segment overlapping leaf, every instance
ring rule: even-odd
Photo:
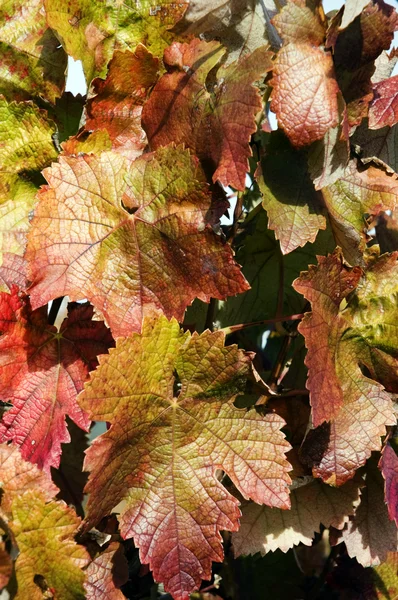
[[[86,468],[91,471],[88,486],[88,524],[96,523],[123,499],[126,503],[119,519],[122,537],[134,537],[142,562],[150,564],[156,580],[161,581],[176,600],[186,600],[202,579],[209,579],[212,560],[221,561],[223,556],[219,529],[237,530],[239,516],[238,501],[227,492],[215,475],[216,469],[223,469],[245,497],[280,508],[288,508],[288,464],[284,454],[289,447],[280,429],[284,421],[276,414],[261,416],[254,410],[248,411],[235,409],[232,401],[243,387],[250,370],[250,357],[234,346],[224,347],[224,334],[205,332],[200,336],[182,332],[177,322],[161,318],[144,321],[143,332],[118,341],[116,348],[100,365],[80,397],[80,403],[93,419],[111,422],[111,428],[93,443],[87,453]]]
[[[271,108],[275,113],[281,126],[294,146],[302,147],[322,138],[329,129],[338,125],[339,119],[337,94],[339,90],[334,75],[332,55],[319,46],[324,42],[325,30],[317,15],[306,5],[305,0],[291,0],[273,20],[285,43],[278,53],[274,64],[273,77],[270,83],[273,87]]]
[[[1,441],[12,440],[21,447],[23,457],[49,470],[50,466],[58,466],[61,452],[61,444],[70,440],[64,418],[68,414],[81,428],[88,430],[90,421],[77,404],[76,397],[81,390],[89,370],[95,368],[98,354],[105,353],[112,342],[112,336],[102,322],[92,322],[92,308],[88,305],[70,305],[68,318],[63,322],[59,334],[55,327],[47,325],[47,307],[32,312],[28,300],[19,298],[16,288],[12,294],[2,293],[0,298],[2,313],[0,347],[0,392],[2,400],[12,404],[0,424],[0,437]]]
[[[394,126],[398,121],[398,75],[385,80],[375,85],[373,89],[374,97],[371,103],[369,111],[369,127],[372,129],[379,129],[386,126]]]
[[[107,131],[112,141],[112,147],[133,159],[141,154],[146,144],[145,134],[141,127],[141,119],[142,107],[146,98],[148,91],[156,82],[158,69],[158,60],[140,44],[133,53],[127,50],[124,52],[116,51],[109,65],[109,69],[106,80],[95,79],[93,85],[96,95],[87,102],[87,115],[85,129],[89,131],[103,129]]]
[[[46,504],[44,495],[40,491],[31,490],[18,497],[14,498],[12,509],[13,519],[10,525],[17,541],[19,550],[19,554],[15,565],[18,588],[15,600],[42,600],[45,592],[50,593],[64,600],[84,600],[85,596],[83,585],[85,578],[85,573],[83,569],[89,562],[90,558],[86,549],[74,541],[74,537],[80,524],[80,520],[72,509],[63,502],[50,501]]]
[[[224,185],[230,185],[241,191],[245,188],[245,177],[248,170],[248,160],[251,155],[250,140],[251,136],[256,130],[255,116],[261,110],[262,104],[259,92],[252,84],[272,69],[271,54],[265,47],[260,47],[252,53],[226,67],[222,66],[217,69],[217,83],[211,85],[211,92],[207,91],[209,73],[220,63],[225,51],[218,42],[205,42],[195,38],[190,44],[175,43],[165,51],[164,62],[169,72],[161,77],[144,107],[143,114],[143,126],[153,149],[166,145],[171,142],[184,144],[192,149],[210,171],[214,182],[218,181]]]
[[[327,257],[318,257],[318,266],[301,275],[294,283],[294,287],[311,302],[312,313],[306,315],[298,329],[304,335],[308,352],[306,361],[309,371],[307,386],[310,391],[314,426],[324,424],[308,433],[304,453],[312,465],[314,474],[329,483],[340,485],[349,479],[370,455],[371,451],[380,449],[380,436],[385,434],[386,426],[396,423],[390,397],[381,384],[363,374],[360,367],[365,364],[372,376],[382,381],[394,358],[390,325],[383,328],[377,315],[378,308],[384,302],[392,308],[396,301],[392,288],[397,282],[396,274],[396,256],[382,256],[371,264],[359,289],[358,297],[351,300],[347,308],[343,311],[340,304],[357,288],[361,275],[361,269],[344,267],[340,254],[337,252]],[[387,339],[391,340],[390,349],[382,344]]]
[[[42,0],[2,0],[0,4],[0,93],[5,95],[9,99],[44,98],[53,103],[61,94],[65,84],[65,72],[67,64],[67,57],[54,34],[47,26],[45,13]]]
[[[275,231],[276,238],[280,240],[282,253],[286,254],[309,242],[314,242],[319,230],[326,228],[325,212],[319,196],[315,190],[308,173],[306,157],[299,151],[295,150],[280,132],[274,132],[266,149],[266,153],[261,162],[261,171],[258,175],[258,183],[263,196],[263,206],[267,211],[269,222],[269,228]],[[285,176],[287,163],[289,166],[289,177]]]
[[[187,1],[175,2],[168,0],[159,0],[155,4],[150,0],[115,2],[108,0],[101,2],[91,2],[91,0],[44,0],[48,24],[56,32],[68,54],[82,61],[87,80],[90,82],[94,76],[105,76],[106,66],[111,59],[115,50],[129,48],[133,50],[139,43],[143,43],[154,55],[161,57],[165,47],[171,43],[175,37],[169,30],[183,15],[187,7]]]
[[[297,479],[298,487],[291,490],[291,509],[286,511],[250,503],[245,504],[242,509],[241,525],[239,531],[233,534],[232,539],[235,555],[265,553],[279,549],[286,552],[294,546],[302,543],[308,546],[312,544],[315,532],[319,532],[321,523],[326,527],[332,526],[337,529],[342,529],[348,521],[348,516],[353,514],[359,501],[359,491],[358,484],[352,481],[337,489],[329,486],[319,481],[315,481],[302,485]]]
[[[169,147],[143,156],[131,163],[121,155],[110,152],[98,156],[64,157],[44,173],[50,185],[40,191],[40,199],[30,230],[27,257],[30,261],[33,286],[30,290],[33,307],[40,306],[55,297],[67,294],[73,299],[88,298],[104,315],[116,336],[140,330],[143,316],[155,310],[182,319],[185,309],[196,297],[208,302],[212,296],[220,299],[246,290],[248,286],[233,258],[231,248],[214,234],[207,222],[206,215],[210,208],[210,199],[204,177],[196,159],[185,149]]]
[[[86,571],[86,581],[84,585],[86,592],[86,600],[124,600],[126,596],[120,591],[120,587],[128,580],[128,565],[123,553],[123,546],[113,541],[105,550],[90,563]]]
[[[383,450],[379,465],[385,481],[385,501],[387,505],[390,520],[394,520],[398,526],[398,458],[394,450],[388,442]]]

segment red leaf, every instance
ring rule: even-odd
[[[86,600],[125,600],[125,596],[119,589],[128,579],[128,564],[123,552],[123,546],[113,541],[105,550],[90,563],[86,571],[86,580],[84,586],[87,593]]]
[[[386,126],[392,126],[398,122],[398,75],[377,83],[374,87],[374,98],[369,109],[369,127],[372,129],[379,129]]]
[[[92,321],[93,308],[88,305],[70,305],[68,318],[63,322],[59,334],[55,327],[47,325],[47,306],[32,312],[27,298],[20,299],[15,287],[11,295],[4,293],[0,295],[1,316],[0,326],[4,334],[0,339],[0,393],[3,400],[13,405],[5,414],[0,425],[0,437],[1,441],[12,440],[20,446],[23,458],[30,461],[47,470],[52,466],[58,466],[61,452],[61,444],[70,440],[64,419],[67,414],[82,429],[88,430],[91,421],[76,403],[76,397],[83,387],[89,370],[95,368],[98,354],[105,353],[113,343],[109,330],[100,321]]]
[[[389,518],[395,521],[398,527],[398,458],[394,450],[388,442],[384,448],[379,464],[382,473],[385,480],[385,501],[388,507]]]

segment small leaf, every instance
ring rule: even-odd
[[[3,293],[0,297],[3,311],[2,331],[3,335],[0,339],[1,358],[0,363],[0,393],[3,400],[14,405],[5,414],[0,425],[0,437],[1,441],[12,440],[20,446],[23,458],[32,462],[47,470],[52,466],[58,467],[61,451],[61,444],[70,440],[65,423],[65,415],[69,415],[79,427],[88,430],[91,422],[76,403],[76,396],[82,389],[89,370],[95,368],[98,354],[106,352],[113,342],[109,331],[102,322],[92,321],[93,308],[88,305],[70,305],[68,317],[63,323],[58,334],[55,327],[47,324],[47,307],[32,312],[28,300],[18,298],[17,289],[11,295]]]
[[[80,398],[80,405],[96,420],[110,421],[109,431],[96,439],[88,451],[85,466],[91,472],[86,490],[89,494],[87,526],[97,522],[122,500],[126,502],[119,518],[122,537],[132,537],[140,550],[140,561],[150,564],[156,580],[161,581],[176,600],[186,599],[202,580],[210,578],[211,562],[224,560],[219,529],[237,530],[239,514],[238,501],[228,493],[215,475],[217,469],[224,470],[244,497],[281,508],[289,507],[288,487],[290,467],[284,457],[289,446],[280,430],[283,420],[276,414],[261,416],[254,410],[238,410],[232,403],[243,387],[250,370],[250,357],[235,346],[224,347],[224,334],[206,331],[202,335],[182,333],[177,322],[162,318],[144,321],[143,332],[118,341],[115,349],[93,374]]]
[[[352,481],[337,489],[329,486],[319,481],[314,481],[305,485],[302,485],[291,491],[291,509],[287,511],[249,503],[243,504],[240,530],[232,535],[232,541],[235,555],[260,553],[264,554],[279,548],[284,552],[301,543],[310,546],[313,541],[314,533],[320,531],[320,523],[327,527],[332,526],[338,529],[342,529],[348,520],[348,515],[352,515],[359,501],[359,489],[357,484]]]
[[[84,585],[86,592],[86,600],[124,600],[125,596],[119,589],[128,579],[128,565],[123,553],[123,545],[113,542],[88,565],[86,572],[86,581]]]
[[[206,217],[211,201],[205,179],[196,159],[186,150],[171,146],[142,156],[132,163],[115,152],[104,152],[100,156],[64,157],[44,173],[50,185],[41,190],[39,203],[30,229],[27,258],[30,262],[33,285],[30,290],[33,307],[41,306],[53,298],[67,294],[75,301],[87,297],[104,315],[116,336],[140,330],[143,316],[157,310],[182,320],[185,309],[196,297],[208,302],[213,297],[221,299],[246,290],[248,285],[233,259],[231,248],[213,233]]]
[[[374,98],[370,104],[369,113],[369,125],[370,129],[379,129],[386,126],[394,126],[398,121],[398,75],[377,83],[374,87]]]
[[[398,527],[398,458],[394,450],[388,442],[383,450],[379,465],[381,471],[385,481],[385,499],[388,509],[389,518],[395,521]]]
[[[72,509],[63,502],[57,502],[53,501],[46,503],[43,494],[38,491],[31,490],[15,498],[12,506],[13,520],[10,525],[17,541],[19,553],[15,566],[18,586],[17,594],[14,600],[43,600],[43,591],[49,589],[57,597],[67,600],[84,600],[85,596],[83,586],[85,575],[83,568],[89,563],[89,556],[85,548],[77,544],[73,538],[81,522]]]
[[[262,107],[260,93],[252,84],[272,68],[271,53],[264,47],[259,48],[252,53],[226,67],[222,66],[217,69],[217,82],[211,85],[211,92],[207,91],[207,81],[210,71],[216,67],[226,51],[216,42],[205,42],[195,38],[190,44],[175,43],[165,51],[164,62],[169,71],[159,80],[144,107],[142,122],[151,147],[155,149],[171,142],[182,143],[191,148],[211,172],[213,182],[219,182],[226,186],[230,185],[239,190],[244,190],[246,174],[249,170],[248,160],[252,153],[249,143],[251,136],[257,129],[255,117]]]

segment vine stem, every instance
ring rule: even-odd
[[[287,321],[291,321],[300,320],[304,317],[304,313],[299,313],[299,314],[277,317],[271,319],[263,320],[247,323],[238,324],[223,328],[222,328],[217,331],[221,331],[228,335],[237,331],[240,331],[247,328],[260,325],[267,325]]]

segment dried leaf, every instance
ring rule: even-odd
[[[61,157],[59,163],[44,172],[50,185],[40,191],[40,199],[30,230],[27,255],[33,282],[30,292],[33,307],[41,306],[52,298],[67,294],[73,299],[88,298],[104,315],[116,336],[140,330],[143,316],[157,310],[182,320],[185,309],[196,297],[208,302],[210,297],[221,298],[244,291],[249,287],[233,259],[230,247],[214,234],[207,222],[206,214],[210,207],[210,199],[204,177],[197,160],[185,149],[170,147],[143,156],[131,163],[117,153],[107,152],[98,156]]]
[[[341,530],[348,521],[348,516],[353,514],[359,501],[359,489],[357,483],[351,481],[337,489],[329,486],[319,481],[314,481],[291,490],[291,509],[287,511],[257,505],[253,503],[246,503],[242,508],[241,526],[238,532],[232,534],[232,540],[235,556],[243,554],[254,554],[258,552],[262,554],[280,549],[284,552],[301,543],[311,546],[315,532],[320,532],[320,523],[327,527],[332,526]]]
[[[227,492],[215,475],[216,468],[224,470],[244,497],[279,508],[289,507],[286,452],[289,446],[280,430],[284,420],[273,413],[262,417],[254,410],[240,410],[234,407],[233,400],[242,389],[250,369],[250,357],[235,346],[224,347],[224,333],[207,331],[200,336],[182,332],[177,322],[162,318],[144,321],[143,332],[117,342],[116,350],[103,359],[80,397],[80,404],[93,418],[111,422],[110,429],[94,441],[88,452],[85,467],[90,470],[87,526],[97,522],[122,500],[126,503],[119,519],[122,537],[132,537],[140,550],[140,561],[150,564],[156,580],[161,581],[176,600],[185,600],[201,581],[210,577],[211,562],[223,560],[220,529],[237,530],[239,514],[238,501]]]
[[[128,579],[128,565],[123,553],[123,546],[113,541],[105,550],[90,563],[86,571],[86,581],[84,585],[86,592],[86,600],[124,600],[125,596],[119,589]]]
[[[1,441],[12,440],[20,446],[23,458],[30,461],[47,470],[52,466],[58,467],[61,451],[61,444],[70,441],[64,417],[68,414],[80,428],[88,430],[91,422],[76,403],[76,396],[82,389],[89,370],[95,368],[98,354],[105,353],[113,341],[110,333],[103,323],[92,321],[93,308],[88,305],[70,305],[68,317],[62,324],[59,333],[54,326],[47,325],[47,307],[32,312],[28,300],[18,298],[18,291],[14,289],[12,295],[1,293],[2,315],[7,315],[1,323],[3,335],[0,339],[1,356],[0,363],[0,393],[3,400],[12,404],[12,408],[6,412],[0,425],[0,437]]]
[[[210,171],[213,181],[232,186],[239,190],[245,190],[245,177],[249,169],[248,160],[252,153],[249,143],[251,136],[257,129],[255,117],[262,107],[260,93],[252,84],[272,68],[271,53],[264,47],[259,48],[249,55],[226,67],[222,66],[217,69],[217,83],[211,85],[211,92],[207,91],[207,81],[210,71],[216,67],[225,52],[219,43],[195,39],[189,44],[175,43],[165,51],[164,62],[169,71],[159,80],[144,107],[142,122],[151,147],[155,149],[171,142],[184,144],[192,149]]]
[[[344,7],[344,10],[340,27],[340,29],[344,29],[361,14],[362,10],[369,4],[368,0],[346,0]]]

